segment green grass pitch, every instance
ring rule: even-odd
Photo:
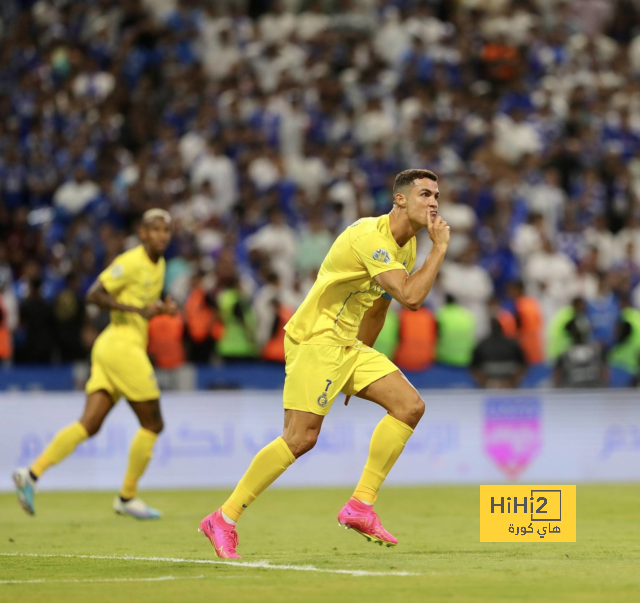
[[[381,548],[337,526],[336,514],[350,493],[348,489],[269,490],[244,515],[239,527],[241,564],[192,563],[187,560],[216,560],[209,542],[196,532],[200,519],[223,501],[226,491],[144,492],[145,500],[164,511],[164,519],[147,523],[113,515],[111,509],[112,493],[41,493],[37,499],[37,517],[25,516],[12,495],[0,495],[0,602],[92,603],[113,602],[296,602],[416,601],[479,602],[513,601],[640,602],[640,485],[577,486],[577,542],[568,544],[483,544],[479,542],[479,487],[384,488],[376,507],[385,525],[401,541],[396,548]],[[240,565],[264,561],[277,566],[312,566],[325,572]],[[406,572],[414,575],[352,575],[332,571]],[[174,560],[119,559],[115,557],[156,557]],[[101,559],[83,558],[77,555],[113,557]]]

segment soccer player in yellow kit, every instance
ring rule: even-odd
[[[387,413],[374,430],[366,465],[353,495],[338,515],[339,523],[382,545],[393,546],[398,541],[383,528],[373,507],[378,491],[424,413],[424,401],[390,359],[371,348],[384,324],[391,297],[412,311],[420,308],[433,284],[449,243],[449,226],[437,215],[439,191],[436,174],[428,170],[414,169],[398,173],[394,185],[394,203],[390,214],[358,220],[338,237],[324,260],[313,288],[285,328],[286,376],[283,394],[285,413],[283,434],[259,452],[227,501],[218,510],[202,520],[200,529],[209,539],[219,557],[238,558],[236,523],[245,509],[298,458],[314,447],[324,419],[339,391],[379,404]],[[434,247],[422,267],[409,276],[416,259],[416,233],[426,226]]]
[[[34,499],[35,485],[45,470],[61,461],[75,450],[78,444],[97,433],[107,415],[121,396],[127,398],[141,425],[131,445],[128,465],[120,494],[114,500],[114,509],[117,513],[143,519],[155,519],[161,516],[160,512],[149,507],[137,495],[137,484],[151,458],[154,445],[163,425],[159,402],[160,394],[152,365],[146,353],[149,318],[161,313],[175,314],[177,308],[171,300],[160,301],[165,276],[165,261],[163,255],[171,239],[171,217],[167,211],[152,208],[143,215],[140,231],[141,245],[120,255],[100,275],[87,294],[87,301],[111,312],[110,324],[95,341],[91,356],[91,374],[86,386],[86,405],[81,419],[58,432],[43,452],[28,469],[17,469],[13,475],[19,502],[28,514],[35,514]]]

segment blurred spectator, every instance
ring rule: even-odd
[[[215,300],[223,327],[223,335],[217,343],[217,352],[223,358],[228,360],[235,359],[245,359],[256,358],[258,354],[258,347],[255,341],[255,317],[247,296],[242,290],[237,276],[233,275],[228,278],[223,288],[217,295]]]
[[[70,217],[74,216],[82,212],[92,200],[98,196],[99,190],[97,184],[89,179],[86,170],[82,167],[77,167],[73,174],[73,178],[60,186],[56,191],[53,197],[54,205],[62,210]]]
[[[330,232],[323,224],[319,214],[317,212],[310,215],[307,229],[301,233],[298,245],[296,262],[300,274],[307,275],[312,271],[319,269],[334,240],[334,238]]]
[[[471,370],[480,388],[517,388],[526,372],[526,361],[521,348],[515,340],[505,335],[503,326],[498,318],[494,316],[490,319],[490,334],[485,338],[474,348],[471,363]]]
[[[393,360],[401,369],[410,370],[423,370],[427,368],[433,363],[436,351],[437,329],[437,323],[431,310],[424,306],[414,313],[404,308],[400,308],[399,319],[399,339]]]
[[[291,286],[294,276],[295,261],[297,253],[297,242],[295,233],[291,227],[287,225],[284,214],[278,208],[272,208],[269,213],[269,222],[247,240],[248,249],[262,256],[262,261],[267,262],[286,286]]]
[[[186,360],[183,338],[184,334],[184,322],[182,316],[179,314],[172,316],[168,314],[164,314],[153,317],[150,321],[149,325],[148,344],[148,353],[153,363],[157,368],[167,370],[174,370],[184,365]]]
[[[84,296],[80,289],[80,283],[77,274],[71,273],[67,278],[66,285],[54,299],[52,310],[55,323],[55,338],[60,360],[64,362],[74,362],[84,359],[88,351],[82,343],[82,331],[86,317]]]
[[[598,295],[587,301],[587,316],[591,324],[595,340],[600,343],[603,349],[607,350],[613,345],[616,335],[615,331],[616,325],[621,308],[617,299],[609,284],[609,280],[604,274],[600,274],[598,282]]]
[[[482,266],[478,265],[478,249],[476,243],[471,243],[456,262],[445,261],[441,270],[443,289],[457,300],[473,314],[476,331],[476,337],[483,337],[488,332],[488,324],[487,303],[493,294],[493,285],[489,274]]]
[[[32,277],[42,278],[42,298],[53,302],[65,289],[68,274],[77,275],[81,293],[122,248],[137,244],[136,223],[143,210],[156,206],[171,209],[175,219],[174,239],[167,253],[167,288],[181,304],[188,300],[191,274],[203,269],[208,283],[190,299],[190,307],[213,310],[205,292],[224,289],[231,265],[252,303],[258,301],[266,273],[276,271],[293,308],[303,296],[335,235],[359,218],[388,211],[390,182],[397,171],[416,164],[430,167],[441,176],[441,212],[452,224],[452,240],[442,278],[443,288],[474,314],[478,338],[489,333],[489,301],[495,294],[516,319],[521,347],[530,363],[542,361],[540,331],[577,295],[586,298],[597,338],[611,340],[612,297],[629,295],[636,309],[640,307],[640,112],[636,79],[640,71],[640,40],[634,3],[530,1],[398,2],[394,0],[339,2],[172,2],[9,2],[2,4],[0,113],[0,270],[5,276],[4,296],[9,326],[20,348],[16,300],[28,297]],[[220,332],[210,313],[196,330],[186,307],[187,355],[206,361]],[[86,317],[82,330],[83,356],[104,318]],[[517,278],[524,284],[518,308],[506,285]],[[598,273],[606,273],[610,292],[603,288]],[[440,304],[435,290],[429,300],[435,309]]]
[[[215,327],[216,323],[215,302],[205,289],[203,283],[204,273],[198,272],[191,278],[191,289],[185,304],[185,315],[186,329],[189,341],[188,357],[191,361],[197,363],[204,363],[209,361],[214,347],[214,341],[221,334],[216,332]]]
[[[543,362],[545,357],[543,340],[544,322],[539,304],[535,298],[525,295],[523,281],[516,281],[509,284],[507,291],[507,295],[515,316],[517,328],[517,336],[518,342],[525,356],[527,364],[539,364]]]
[[[555,387],[583,388],[604,387],[607,382],[607,373],[604,350],[599,343],[590,342],[590,327],[588,321],[584,315],[578,315],[570,320],[564,327],[569,342],[568,347],[559,357],[555,366],[554,377],[554,383]]]
[[[386,355],[389,359],[393,359],[399,344],[399,340],[400,320],[398,314],[394,308],[390,307],[387,312],[384,324],[377,338],[373,347],[376,350]]]
[[[501,306],[499,298],[494,296],[488,301],[488,312],[490,319],[495,318],[500,325],[504,336],[511,339],[515,339],[517,336],[517,325],[514,315],[508,310],[502,307]]]
[[[622,311],[619,319],[615,325],[615,344],[612,348],[608,356],[608,361],[611,366],[625,371],[633,375],[637,375],[640,368],[640,311],[630,306],[628,297],[623,297],[622,302]]]
[[[445,304],[436,312],[437,332],[436,361],[441,364],[458,367],[466,367],[470,365],[475,344],[476,321],[473,313],[458,303],[453,295],[447,294]]]
[[[43,364],[52,362],[54,346],[55,323],[50,304],[42,297],[42,280],[38,277],[34,277],[30,282],[28,294],[20,305],[20,323],[19,334],[16,341],[15,362],[21,364]]]
[[[549,323],[547,335],[547,354],[549,359],[555,363],[558,357],[566,351],[571,345],[574,331],[568,332],[567,325],[572,321],[577,320],[579,326],[586,337],[587,324],[590,328],[589,320],[586,314],[586,304],[584,299],[580,297],[575,297],[571,304],[562,308],[554,315],[553,320]]]

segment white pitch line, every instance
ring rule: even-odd
[[[360,577],[398,576],[403,577],[420,575],[415,573],[401,571],[397,572],[386,572],[362,570],[330,569],[318,568],[314,566],[282,565],[273,564],[266,560],[253,562],[237,562],[212,559],[196,559],[161,557],[145,557],[67,554],[29,553],[0,553],[0,556],[64,558],[81,559],[108,560],[135,561],[148,562],[181,563],[224,565],[238,567],[292,571],[300,571],[348,575]]]
[[[187,576],[183,577],[169,576],[142,578],[123,578],[69,579],[53,579],[9,580],[0,580],[0,584],[36,584],[45,583],[49,584],[56,583],[102,583],[125,582],[154,582],[178,580],[201,579],[205,578],[204,574],[197,576]]]

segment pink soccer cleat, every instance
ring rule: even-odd
[[[234,526],[226,522],[222,516],[221,510],[219,510],[209,515],[202,520],[198,531],[202,532],[209,540],[213,546],[216,554],[219,558],[238,559],[242,558],[236,552],[236,548],[238,544],[238,536]]]
[[[365,537],[371,542],[375,542],[388,547],[395,546],[398,542],[396,538],[386,531],[382,525],[377,514],[373,510],[373,506],[370,506],[352,497],[341,510],[338,515],[339,524],[347,529],[351,529]]]

